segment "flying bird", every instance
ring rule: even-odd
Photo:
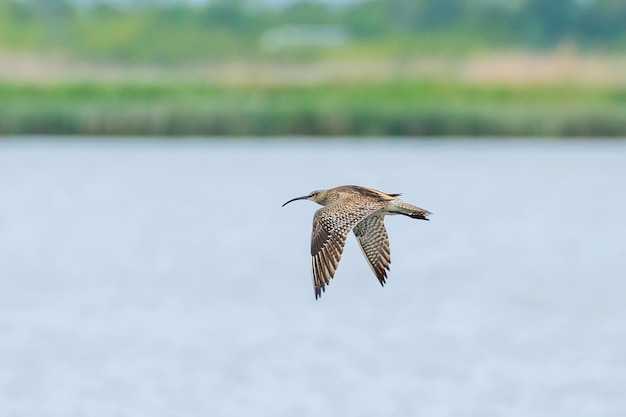
[[[348,233],[353,230],[365,257],[378,280],[384,286],[391,261],[388,236],[384,224],[384,215],[401,214],[416,219],[428,220],[429,211],[402,201],[398,198],[401,194],[386,193],[370,188],[352,185],[346,185],[324,190],[316,190],[305,196],[294,198],[284,203],[283,207],[289,203],[298,200],[309,200],[324,206],[314,213],[311,241],[312,268],[315,299],[319,298],[334,275],[341,257]]]

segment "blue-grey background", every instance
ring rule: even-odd
[[[510,140],[469,142],[450,140],[248,140],[4,139],[0,143],[0,415],[13,417],[72,416],[474,416],[626,416],[626,222],[625,217],[626,143],[599,140],[559,141]],[[392,247],[392,266],[387,287],[381,288],[362,256],[354,238],[350,237],[336,276],[322,298],[315,302],[309,268],[309,236],[315,204],[301,201],[282,208],[281,203],[315,189],[353,183],[404,194],[402,198],[434,212],[430,223],[394,215],[386,220]]]

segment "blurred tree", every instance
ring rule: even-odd
[[[283,21],[287,23],[306,24],[328,24],[336,22],[336,15],[327,4],[323,3],[304,0],[305,1],[299,1],[286,6],[280,14]]]
[[[38,0],[37,7],[45,27],[45,42],[51,45],[59,44],[65,40],[67,34],[66,25],[74,13],[75,9],[69,1],[65,0]]]
[[[393,31],[404,31],[415,32],[419,27],[419,18],[421,13],[425,6],[425,0],[390,0],[382,2],[386,5],[386,20],[393,24]]]
[[[626,0],[369,0],[350,3],[343,6],[331,6],[318,0],[297,0],[287,5],[270,7],[255,0],[215,0],[206,2],[163,0],[127,0],[123,6],[108,0],[95,0],[89,4],[82,0],[0,0],[0,48],[16,50],[57,50],[93,58],[139,61],[170,62],[259,53],[259,38],[264,31],[286,24],[335,24],[345,26],[359,43],[373,51],[396,54],[413,51],[455,51],[504,46],[549,48],[568,38],[585,47],[599,49],[626,50]]]
[[[382,1],[369,1],[351,5],[345,8],[341,13],[339,20],[345,24],[352,32],[356,37],[365,38],[379,37],[389,32],[390,28],[390,22],[385,17],[388,11],[387,5]]]
[[[466,1],[452,0],[428,0],[430,1],[425,1],[418,21],[419,27],[425,29],[440,29],[446,27],[454,26],[459,23],[466,10]]]
[[[566,37],[572,34],[578,4],[577,0],[526,0],[525,4],[521,11],[526,30],[527,39],[533,44],[544,47],[549,46],[553,46]]]
[[[622,0],[596,0],[582,5],[582,10],[578,22],[579,39],[585,43],[597,46],[610,41],[614,41],[626,43],[626,1]]]
[[[36,8],[31,4],[19,1],[20,0],[0,0],[0,15],[6,22],[23,23],[32,22],[36,17]]]
[[[246,0],[216,0],[203,6],[202,7],[200,13],[203,24],[210,27],[215,27],[215,26],[232,28],[237,30],[244,28],[247,21],[246,4]]]

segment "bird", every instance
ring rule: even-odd
[[[311,238],[311,260],[314,290],[316,301],[334,276],[341,257],[347,236],[352,230],[371,269],[382,286],[385,284],[391,261],[388,235],[384,223],[384,216],[400,214],[415,219],[428,220],[432,213],[424,209],[405,202],[398,198],[402,193],[385,193],[375,189],[353,185],[344,185],[329,189],[312,191],[307,195],[294,198],[284,203],[282,207],[296,200],[309,200],[324,206],[315,212],[313,219],[313,226]]]

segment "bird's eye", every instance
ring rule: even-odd
[[[309,194],[309,198],[316,196],[318,193],[316,192],[312,192]]]

